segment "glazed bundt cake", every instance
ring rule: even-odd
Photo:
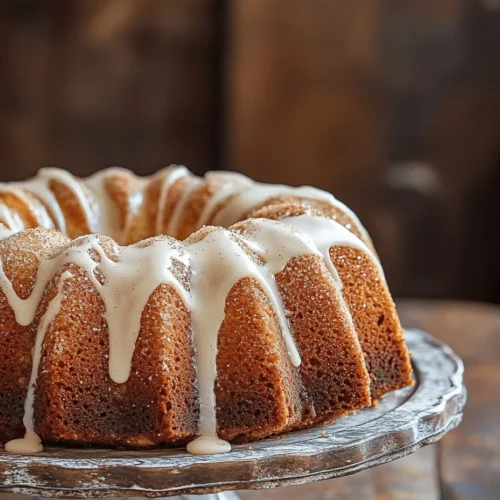
[[[213,172],[200,179],[183,167],[170,167],[152,176],[142,179],[123,169],[107,169],[83,181],[60,169],[42,169],[34,180],[0,185],[0,440],[8,451],[26,454],[42,450],[42,443],[123,447],[185,446],[193,453],[213,453],[229,451],[229,442],[246,442],[333,420],[368,406],[386,393],[412,384],[412,372],[401,326],[370,238],[354,214],[330,194],[310,187],[297,188],[256,183],[237,173]]]

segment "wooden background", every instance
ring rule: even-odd
[[[0,0],[0,180],[27,178],[43,165],[60,165],[82,176],[108,165],[119,164],[146,175],[171,162],[183,163],[199,174],[209,169],[234,169],[264,181],[317,185],[332,192],[355,209],[373,235],[392,288],[396,295],[468,298],[500,302],[500,238],[497,230],[500,211],[500,0],[45,0]]]

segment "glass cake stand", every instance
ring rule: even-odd
[[[406,334],[415,374],[415,385],[390,394],[383,398],[378,406],[365,409],[356,414],[341,419],[332,425],[324,425],[245,445],[236,445],[228,454],[205,456],[193,456],[182,450],[127,451],[47,447],[42,454],[21,456],[0,452],[0,492],[22,493],[40,497],[75,498],[100,497],[169,497],[200,499],[199,495],[204,495],[205,500],[235,500],[239,496],[232,490],[269,488],[302,484],[347,475],[400,458],[438,440],[460,423],[466,398],[466,390],[463,384],[463,363],[450,348],[422,331],[408,330]]]

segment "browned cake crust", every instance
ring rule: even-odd
[[[49,185],[60,207],[66,222],[66,233],[68,237],[72,239],[84,234],[88,234],[92,232],[91,228],[89,225],[84,212],[80,204],[70,189],[64,184],[58,181],[51,181]],[[87,193],[90,204],[93,201],[90,193]]]
[[[302,413],[301,386],[297,371],[291,364],[281,333],[280,327],[271,305],[258,283],[250,278],[244,278],[233,287],[226,301],[225,318],[219,333],[217,363],[217,379],[215,391],[217,402],[217,419],[219,427],[219,435],[225,439],[241,442],[257,439],[282,432],[292,428],[300,423]]]
[[[301,378],[312,406],[314,414],[302,421],[305,425],[333,420],[370,404],[369,380],[363,359],[363,353],[357,339],[356,332],[346,310],[346,306],[322,261],[317,256],[305,256],[292,259],[282,272],[276,276],[278,289],[282,295],[285,307],[289,313],[289,319],[295,340],[300,350],[302,362],[300,368]]]
[[[72,269],[73,276],[63,284],[72,291],[66,294],[60,312],[46,335],[43,359],[38,378],[38,395],[35,407],[35,419],[39,424],[36,431],[48,442],[63,442],[76,445],[84,443],[107,446],[148,447],[161,444],[184,444],[196,434],[198,413],[188,311],[174,290],[167,285],[163,285],[154,292],[143,313],[142,324],[134,356],[130,378],[123,384],[115,384],[108,376],[108,330],[102,315],[104,304],[93,287],[82,285],[84,278],[76,269]],[[55,287],[53,283],[47,293],[55,295]]]
[[[187,205],[184,210],[180,221],[179,234],[177,235],[178,239],[184,240],[190,235],[198,229],[198,221],[208,201],[213,197],[220,185],[220,182],[208,179],[203,182],[193,192]]]
[[[140,182],[137,178],[126,171],[122,172],[121,171],[105,178],[104,183],[104,187],[114,207],[118,211],[119,217],[119,230],[124,231],[127,224],[127,220],[129,213],[129,201],[134,192],[140,188]]]
[[[384,280],[379,274],[372,261],[361,251],[345,247],[334,247],[330,249],[330,254],[343,283],[343,294],[348,305],[362,348],[366,355],[365,360],[368,372],[371,379],[371,393],[374,400],[386,393],[406,386],[412,383],[412,370],[409,356],[404,339],[403,331],[396,312],[395,307]]]

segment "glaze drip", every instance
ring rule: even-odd
[[[42,317],[38,325],[33,355],[32,369],[24,409],[23,423],[25,427],[25,436],[21,439],[17,439],[7,442],[5,446],[6,451],[14,453],[31,454],[41,452],[43,448],[40,437],[36,433],[34,429],[34,401],[36,384],[41,358],[44,338],[47,330],[56,317],[60,309],[63,298],[63,286],[65,281],[71,277],[71,273],[65,271],[61,276],[58,283],[56,295],[49,304],[45,313]]]

